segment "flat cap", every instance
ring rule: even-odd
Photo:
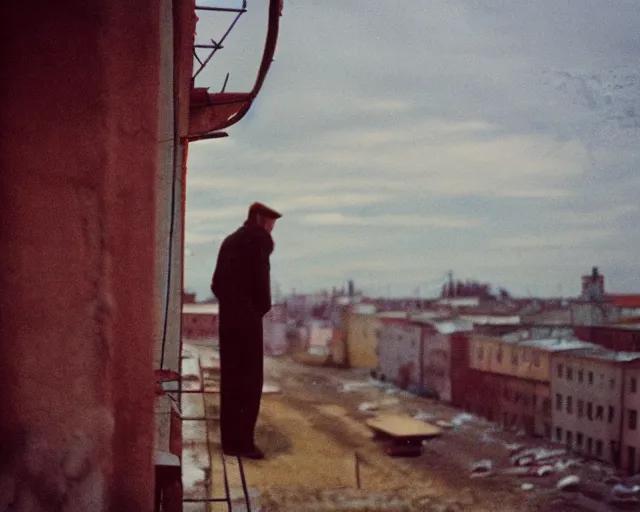
[[[259,202],[254,202],[250,207],[248,213],[250,217],[253,215],[258,214],[268,218],[277,219],[282,217],[282,215],[276,211]]]

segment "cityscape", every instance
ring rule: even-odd
[[[0,512],[610,512],[640,509],[640,240],[638,228],[640,185],[640,1],[485,0],[371,1],[265,0],[90,0],[86,2],[3,2],[0,6],[2,87],[0,115],[0,362]]]
[[[640,391],[640,294],[608,294],[605,277],[595,266],[582,277],[579,296],[560,298],[515,298],[502,288],[494,291],[489,283],[456,279],[451,271],[437,298],[381,298],[362,295],[353,281],[329,292],[281,296],[264,319],[264,347],[268,380],[281,391],[265,398],[267,412],[276,399],[286,404],[294,392],[283,383],[282,367],[304,383],[303,392],[313,394],[314,383],[330,381],[321,398],[344,412],[340,414],[366,424],[368,418],[393,412],[441,429],[440,437],[426,441],[416,453],[405,453],[415,474],[429,466],[428,460],[448,459],[437,473],[484,484],[487,497],[475,491],[474,509],[483,510],[487,500],[508,500],[517,495],[535,510],[570,510],[568,501],[582,500],[581,510],[605,510],[638,506],[636,494],[640,487]],[[213,298],[198,303],[194,293],[185,293],[182,329],[184,342],[194,347],[217,346],[217,301]],[[280,469],[291,467],[283,460],[293,447],[280,453],[273,438],[284,421],[266,413],[262,440],[271,456],[270,477],[260,479],[262,496],[270,496],[286,510],[297,502],[274,489]],[[356,405],[345,400],[344,390],[350,387],[363,393]],[[352,433],[352,439],[339,441],[342,450],[349,453],[354,443],[368,443]],[[313,407],[303,408],[297,403],[298,410],[313,418]],[[416,508],[415,491],[404,498]],[[385,485],[371,484],[370,491],[384,491]],[[379,510],[385,510],[385,497],[378,497]],[[304,495],[306,486],[298,482],[298,492]],[[497,490],[486,482],[500,480]],[[393,458],[403,455],[387,451]],[[316,466],[327,463],[317,458]],[[350,437],[347,429],[340,435]]]

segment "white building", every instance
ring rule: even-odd
[[[623,378],[625,364],[640,358],[640,353],[613,352],[602,349],[577,349],[579,350],[555,353],[552,359],[552,370],[551,383],[553,439],[566,444],[574,451],[617,465],[621,464],[621,445],[624,435],[622,430],[624,415]]]
[[[389,319],[381,318],[382,322],[380,329],[378,354],[379,358],[378,371],[380,378],[393,383],[404,389],[416,390],[421,387],[420,361],[422,354],[421,329],[420,325],[401,319],[393,318]]]
[[[640,359],[636,358],[625,366],[624,372],[625,374],[623,395],[624,409],[622,450],[621,457],[621,467],[627,470],[631,475],[640,472],[640,427],[638,423],[638,414],[640,410]],[[640,358],[640,354],[636,355]]]

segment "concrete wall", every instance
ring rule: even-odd
[[[423,334],[422,339],[424,344],[422,369],[423,375],[423,385],[425,389],[432,390],[437,392],[440,400],[448,403],[452,400],[451,379],[451,351],[450,338],[448,335],[435,332],[431,329],[425,326],[423,329]]]
[[[284,355],[288,349],[287,332],[287,328],[286,323],[269,321],[264,323],[264,341],[265,353],[269,355]]]
[[[355,368],[375,369],[378,365],[378,335],[381,323],[379,319],[373,314],[362,314],[351,312],[347,318],[347,328],[346,332],[347,338],[348,362],[350,367]]]
[[[174,83],[175,62],[174,47],[174,15],[173,0],[161,0],[160,5],[161,18],[160,23],[161,34],[160,43],[160,68],[157,153],[158,161],[156,176],[156,237],[155,244],[156,256],[155,269],[156,291],[156,342],[154,354],[154,364],[156,368],[170,369],[179,372],[180,356],[182,289],[183,225],[184,206],[182,200],[183,184],[182,161],[184,144],[177,140],[175,127],[177,126],[175,98],[179,84]]]
[[[347,322],[350,312],[348,306],[339,306],[337,314],[339,318],[339,328],[337,333],[334,333],[334,338],[331,345],[331,358],[332,364],[342,367],[348,365],[347,336]]]
[[[395,323],[385,323],[380,327],[379,362],[378,372],[380,376],[384,375],[386,380],[395,384],[404,389],[416,390],[420,389],[421,331],[421,327],[417,324],[393,322]]]
[[[0,87],[0,254],[0,359],[3,363],[0,381],[3,397],[0,430],[1,505],[13,501],[14,510],[45,511],[151,511],[153,507],[153,387],[154,297],[155,233],[160,17],[158,3],[148,0],[134,2],[90,0],[63,6],[54,2],[4,3],[0,9],[1,65],[3,76]]]

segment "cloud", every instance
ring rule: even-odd
[[[335,213],[323,213],[306,215],[302,221],[311,224],[338,226],[341,225],[364,226],[383,227],[409,227],[432,228],[471,228],[476,227],[480,224],[478,220],[467,218],[468,219],[443,216],[396,215],[373,216],[369,217],[349,216],[333,212]]]
[[[186,239],[195,252],[185,263],[186,285],[205,293],[220,239],[243,222],[249,203],[260,200],[285,213],[274,233],[273,278],[284,290],[330,288],[352,277],[366,288],[408,293],[420,283],[442,279],[449,268],[464,277],[492,280],[518,293],[556,294],[560,283],[565,293],[579,293],[580,275],[596,263],[605,273],[610,290],[638,291],[640,274],[634,265],[640,246],[637,230],[640,154],[638,147],[640,100],[639,40],[640,2],[620,0],[614,4],[592,0],[566,2],[513,0],[498,7],[484,0],[435,0],[431,2],[322,2],[305,0],[285,3],[276,60],[250,115],[229,130],[230,138],[190,144],[187,181]],[[217,88],[230,70],[229,90],[249,90],[255,77],[265,33],[266,3],[252,4],[197,84]],[[203,18],[197,32],[204,37],[215,22]]]
[[[606,229],[600,229],[574,230],[562,232],[558,232],[552,227],[548,232],[536,235],[530,234],[526,236],[503,238],[498,238],[495,242],[498,247],[517,249],[542,249],[552,247],[576,247],[595,240],[605,240],[611,236],[611,231]]]

